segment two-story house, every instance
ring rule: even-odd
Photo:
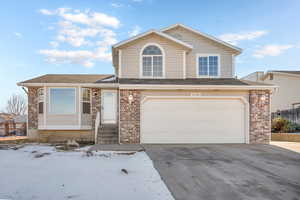
[[[270,84],[273,84],[279,87],[276,91],[272,96],[271,112],[275,113],[279,111],[292,109],[296,108],[300,106],[300,97],[299,93],[300,79],[300,71],[275,70],[271,70],[266,72],[260,71],[254,72],[242,78],[244,80],[248,80],[253,81]]]
[[[262,83],[239,80],[235,78],[235,57],[241,53],[241,49],[208,35],[181,24],[176,24],[161,30],[151,30],[116,44],[112,48],[112,57],[115,75],[69,75],[63,74],[59,75],[49,74],[18,83],[18,85],[28,88],[28,137],[51,141],[64,140],[69,138],[94,141],[98,143],[269,143],[270,137],[270,94],[274,86]]]

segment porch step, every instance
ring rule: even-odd
[[[118,142],[118,127],[115,125],[101,125],[98,130],[98,134],[97,141],[98,144],[117,144]]]
[[[99,144],[118,144],[118,139],[101,139],[103,140],[99,140],[98,143]]]

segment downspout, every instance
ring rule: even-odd
[[[22,87],[23,91],[28,95],[28,91],[24,88],[26,87]]]

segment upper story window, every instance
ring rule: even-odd
[[[44,110],[44,90],[43,88],[39,88],[37,92],[38,94],[38,112],[39,114],[43,114]]]
[[[149,45],[145,47],[142,52],[142,77],[156,78],[163,77],[164,73],[163,72],[163,53],[161,49],[156,45]]]
[[[49,91],[49,112],[52,114],[75,114],[76,112],[76,89],[74,88],[50,88]]]
[[[198,55],[197,58],[197,72],[198,77],[219,77],[220,63],[219,55]]]

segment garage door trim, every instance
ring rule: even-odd
[[[244,110],[245,115],[244,120],[245,118],[245,128],[244,132],[245,136],[245,143],[248,144],[249,144],[249,103],[246,99],[245,97],[241,96],[145,96],[142,100],[140,104],[140,113],[141,111],[140,118],[140,124],[142,123],[143,109],[143,104],[147,101],[151,99],[207,99],[205,100],[210,99],[236,99],[241,101],[245,106],[245,112]],[[140,143],[141,143],[143,135],[142,132],[142,125],[140,128]]]

